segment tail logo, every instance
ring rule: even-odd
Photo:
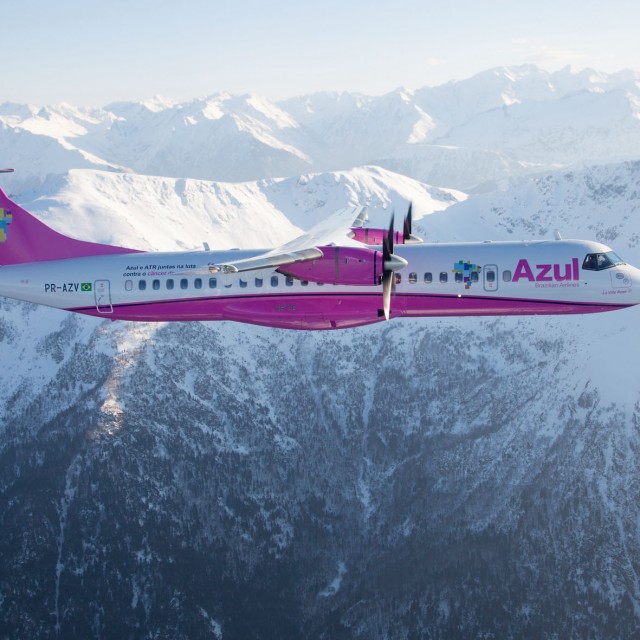
[[[0,243],[4,243],[7,239],[8,231],[8,226],[12,221],[13,217],[10,212],[0,207]]]

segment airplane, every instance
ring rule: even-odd
[[[425,243],[411,233],[411,204],[401,233],[394,231],[393,215],[389,229],[369,229],[364,226],[367,216],[363,206],[341,209],[299,237],[275,249],[216,251],[206,250],[183,252],[143,252],[135,249],[77,240],[55,231],[14,202],[0,188],[0,296],[112,320],[147,321],[202,321],[225,320],[290,329],[312,330],[349,328],[401,317],[526,315],[591,313],[622,309],[640,303],[640,270],[622,261],[609,247],[594,241],[556,239],[544,241],[457,243]]]

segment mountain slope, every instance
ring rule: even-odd
[[[435,188],[377,167],[361,167],[348,172],[303,175],[285,179],[265,179],[257,182],[227,183],[187,180],[87,170],[74,170],[47,185],[53,192],[33,191],[23,194],[21,204],[55,229],[75,237],[142,249],[171,251],[199,249],[204,241],[216,249],[268,247],[278,246],[298,235],[342,207],[367,205],[372,226],[387,226],[393,209],[398,211],[398,226],[410,201],[414,201],[417,216],[423,216],[465,199],[465,194],[452,190]]]
[[[0,513],[3,523],[0,634],[9,637],[297,637],[631,637],[635,633],[640,592],[636,575],[640,494],[636,475],[640,445],[636,309],[590,316],[399,321],[335,333],[296,333],[225,323],[148,324],[111,323],[3,300],[0,308]],[[315,221],[315,211],[356,202],[372,204],[372,225],[388,219],[389,208],[414,197],[420,235],[433,241],[546,236],[554,226],[584,235],[616,233],[614,247],[638,263],[637,162],[518,181],[505,191],[469,197],[432,188],[376,168],[232,185],[77,170],[23,202],[56,226],[97,241],[110,237],[129,245],[174,247],[200,243],[203,228],[239,246],[253,242],[252,224],[285,239]]]

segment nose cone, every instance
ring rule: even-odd
[[[627,271],[631,279],[631,304],[640,304],[640,269],[629,265]]]

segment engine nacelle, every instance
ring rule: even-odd
[[[351,228],[351,232],[353,239],[368,245],[376,246],[377,245],[383,245],[384,240],[388,234],[388,230],[376,228],[356,227],[358,228]],[[405,244],[404,232],[394,231],[393,236],[393,240],[394,244]]]
[[[332,284],[363,286],[379,285],[383,270],[383,252],[364,248],[324,246],[319,248],[324,256],[315,260],[284,265],[277,269],[281,273],[303,280]]]

